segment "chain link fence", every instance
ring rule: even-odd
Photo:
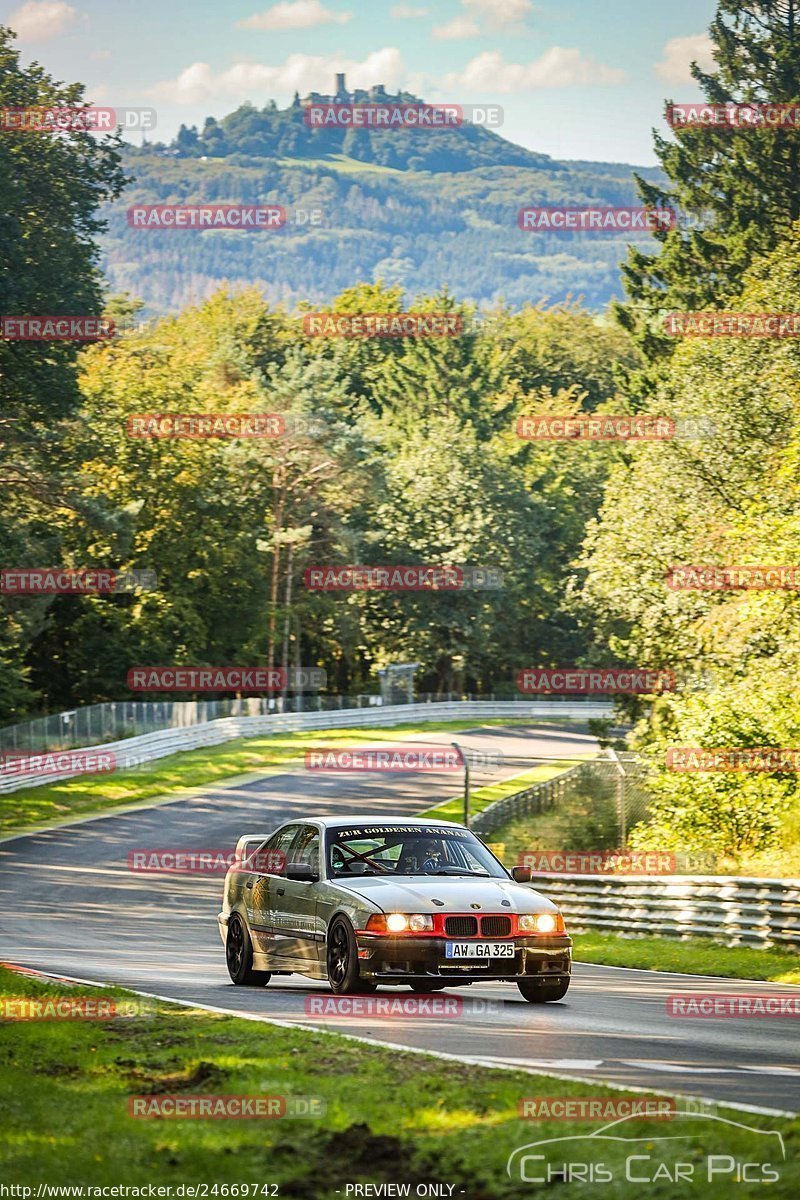
[[[575,850],[624,849],[633,828],[648,817],[650,797],[646,787],[644,767],[632,752],[618,753],[608,750],[602,756],[574,766],[560,775],[496,802],[473,819],[472,826],[478,834],[503,844],[506,861],[519,853],[533,848]]]
[[[210,722],[225,717],[263,716],[285,712],[338,710],[344,707],[366,707],[383,704],[380,695],[350,696],[299,696],[188,701],[128,701],[99,703],[0,728],[0,752],[52,752],[98,745],[171,728],[185,728]]]

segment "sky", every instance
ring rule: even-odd
[[[170,141],[181,123],[202,125],[207,115],[219,118],[246,101],[261,107],[272,98],[283,108],[297,91],[332,92],[334,72],[345,71],[350,88],[384,83],[389,90],[404,89],[431,101],[502,105],[505,120],[497,132],[514,143],[560,158],[653,165],[652,128],[668,133],[663,118],[664,100],[691,101],[702,95],[688,72],[691,60],[710,67],[707,30],[716,6],[713,0],[604,0],[403,0],[219,0],[136,0],[25,0],[21,3],[0,3],[0,22],[16,30],[23,64],[36,60],[56,79],[84,82],[88,101],[105,106],[145,106],[157,109],[157,127],[148,139]]]

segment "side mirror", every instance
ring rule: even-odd
[[[319,880],[319,873],[306,863],[288,863],[285,870],[285,878],[289,880],[301,882],[315,882]]]
[[[511,870],[512,878],[519,883],[530,883],[532,878],[532,873],[529,868],[520,866],[514,866]]]

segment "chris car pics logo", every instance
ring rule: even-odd
[[[781,1177],[780,1167],[786,1158],[784,1140],[780,1131],[762,1129],[707,1113],[684,1112],[670,1120],[667,1132],[649,1131],[638,1113],[612,1122],[589,1134],[536,1140],[514,1150],[507,1160],[507,1175],[521,1182],[534,1185],[631,1183],[641,1185],[680,1185],[680,1195],[695,1186],[700,1197],[710,1184],[729,1186],[776,1183]]]

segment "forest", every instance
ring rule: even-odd
[[[669,774],[663,754],[671,746],[792,747],[798,735],[798,596],[795,587],[694,590],[669,587],[668,574],[679,564],[790,566],[800,562],[798,499],[800,349],[795,336],[667,336],[664,313],[702,311],[791,314],[800,295],[800,199],[794,130],[687,127],[655,142],[662,170],[638,178],[641,203],[704,209],[711,217],[702,229],[662,229],[626,251],[624,299],[602,310],[585,298],[478,302],[451,272],[446,229],[433,235],[439,284],[428,288],[352,265],[351,281],[331,292],[325,307],[337,313],[446,312],[463,318],[460,337],[314,338],[304,329],[302,312],[321,307],[315,295],[278,302],[255,279],[233,279],[162,316],[148,312],[136,290],[113,288],[102,273],[99,244],[108,210],[129,195],[132,156],[115,141],[77,132],[42,144],[27,133],[1,141],[3,312],[100,313],[116,323],[117,336],[90,344],[0,341],[3,512],[0,549],[4,566],[108,567],[156,573],[157,588],[116,595],[3,597],[0,621],[0,716],[4,721],[125,696],[130,665],[299,664],[324,668],[332,693],[376,691],[379,667],[415,660],[419,691],[514,695],[519,670],[571,665],[674,672],[679,687],[656,697],[627,697],[620,710],[636,727],[636,746],[653,764],[657,806],[645,836],[658,845],[721,847],[747,858],[798,836],[795,772]],[[747,5],[725,0],[712,27],[718,67],[695,77],[714,102],[789,101],[785,81],[800,78],[800,36],[778,4],[755,23]],[[504,586],[486,590],[318,591],[303,586],[307,567],[342,564],[464,565],[500,572]],[[287,432],[277,439],[129,437],[129,418],[139,414],[283,414]],[[651,440],[525,439],[517,433],[522,416],[575,417],[583,414],[642,415],[674,422],[675,436]],[[9,33],[0,42],[1,103],[79,103],[81,86],[56,84],[40,67],[21,68]],[[209,200],[237,201],[236,174],[220,172]],[[163,160],[179,175],[187,165],[176,157]]]

